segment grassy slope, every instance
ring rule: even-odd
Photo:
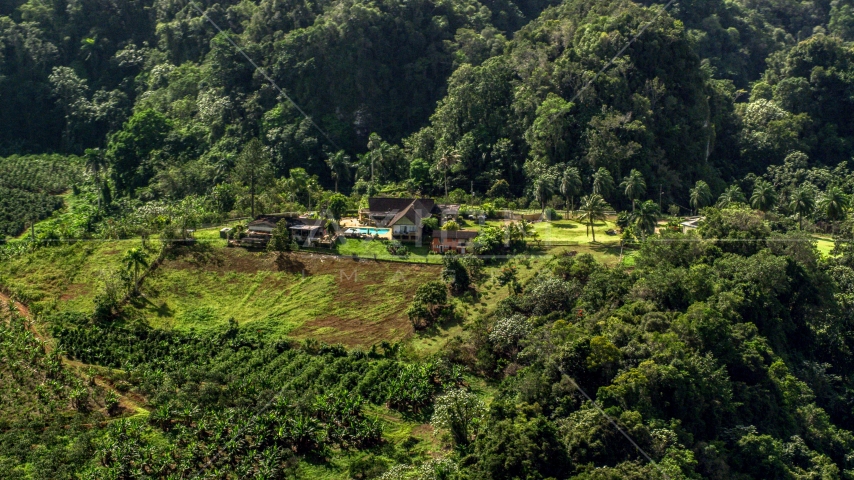
[[[224,324],[229,318],[275,336],[312,337],[331,343],[343,343],[347,345],[369,345],[385,339],[400,340],[410,334],[411,328],[404,312],[418,285],[438,276],[438,267],[340,259],[324,255],[305,253],[279,255],[262,252],[256,253],[210,245],[195,253],[167,260],[146,281],[142,289],[143,297],[134,303],[129,315],[141,317],[154,327],[184,329],[204,329]]]
[[[65,244],[52,248],[39,249],[35,254],[18,257],[0,263],[0,284],[6,290],[18,296],[36,310],[38,307],[55,306],[61,310],[92,312],[92,299],[97,291],[103,273],[114,271],[119,267],[122,253],[130,248],[139,246],[139,241],[82,241],[72,244]]]

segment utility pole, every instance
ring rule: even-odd
[[[473,180],[471,182],[471,195],[472,199],[474,199],[474,195]]]
[[[660,186],[659,206],[660,212],[662,212],[662,200],[663,188],[664,187]]]

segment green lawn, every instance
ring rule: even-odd
[[[819,252],[824,256],[830,256],[830,252],[834,247],[834,242],[831,238],[815,236],[812,237],[816,239],[816,245]]]
[[[417,263],[442,264],[442,259],[440,255],[429,255],[430,247],[426,244],[420,247],[416,247],[412,244],[404,244],[410,252],[409,257],[401,257],[392,255],[388,253],[386,244],[380,241],[352,239],[345,239],[345,241],[337,245],[335,252],[341,255],[350,256],[356,255],[361,258],[382,260],[389,261],[397,261]]]
[[[580,244],[593,244],[593,234],[595,234],[596,242],[604,244],[619,244],[619,236],[609,236],[605,231],[618,229],[612,221],[598,221],[594,223],[593,232],[589,232],[587,226],[583,223],[572,220],[560,220],[551,222],[540,222],[534,223],[534,228],[544,243],[553,242],[577,242]]]

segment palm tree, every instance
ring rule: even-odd
[[[521,234],[524,238],[531,237],[537,234],[533,223],[522,218],[518,224],[518,229]]]
[[[629,176],[625,177],[619,186],[632,203],[632,211],[634,214],[635,208],[635,200],[641,196],[646,192],[646,183],[641,173],[635,169],[631,169]]]
[[[141,249],[135,248],[130,248],[125,254],[122,259],[122,263],[124,267],[132,275],[133,287],[135,293],[138,288],[138,282],[140,274],[140,270],[149,266],[146,255]]]
[[[566,209],[567,215],[569,215],[570,209],[573,205],[572,198],[580,192],[582,182],[581,180],[579,171],[577,167],[570,167],[565,170],[560,182],[559,189],[561,193],[567,201],[566,204]]]
[[[812,189],[805,186],[801,186],[794,191],[791,198],[790,205],[791,210],[798,215],[799,230],[800,228],[802,231],[802,217],[805,215],[810,215],[813,211],[815,207],[815,198]]]
[[[752,207],[765,212],[769,211],[776,202],[777,196],[776,192],[770,183],[761,179],[757,179],[750,199],[750,203]]]
[[[592,175],[593,183],[593,193],[603,197],[610,194],[614,187],[614,181],[610,172],[605,167],[601,167]]]
[[[631,219],[638,230],[642,232],[644,236],[654,233],[659,214],[659,206],[651,200],[647,200],[641,204],[639,209],[635,212],[632,213]]]
[[[551,185],[549,180],[550,179],[542,176],[535,179],[533,185],[533,191],[534,195],[537,200],[541,205],[541,212],[544,212],[545,207],[545,203],[548,198],[548,196],[551,192]]]
[[[710,188],[705,181],[700,180],[696,182],[694,187],[689,190],[689,205],[696,211],[710,204],[712,197]]]
[[[350,156],[346,154],[343,150],[339,150],[339,151],[328,156],[325,161],[330,170],[332,178],[335,182],[335,193],[338,193],[339,187],[339,180],[343,178],[349,179],[351,163],[350,160]]]
[[[455,150],[451,149],[447,149],[440,158],[437,164],[437,168],[443,173],[445,190],[445,198],[448,199],[448,187],[447,174],[448,170],[460,160],[460,154]]]
[[[833,221],[843,219],[847,210],[850,205],[850,199],[839,186],[833,186],[828,188],[826,192],[822,196],[818,203],[819,210],[829,219]]]
[[[594,222],[597,220],[605,220],[605,213],[610,207],[597,192],[582,198],[579,211],[583,214],[579,217],[587,223],[587,232],[589,235],[592,231],[593,238],[593,242],[595,242],[595,235]]]
[[[745,202],[745,198],[741,190],[738,185],[731,185],[721,194],[718,200],[717,204],[719,208],[724,208],[736,203],[741,203]]]

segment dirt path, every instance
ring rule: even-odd
[[[117,390],[113,384],[106,378],[95,375],[94,380],[96,385],[106,390],[114,392],[119,397],[119,403],[123,410],[136,413],[148,411],[140,405],[145,404],[145,400],[142,396],[130,394],[123,394]],[[26,327],[38,340],[42,342],[45,348],[45,352],[49,354],[53,348],[52,344],[48,340],[35,326],[32,320],[31,312],[27,306],[17,301],[13,304],[21,316],[28,320]],[[78,373],[90,366],[90,365],[77,361],[71,360],[64,356],[62,358],[63,364],[73,372]],[[11,298],[0,291],[0,303],[4,308],[11,302]]]

